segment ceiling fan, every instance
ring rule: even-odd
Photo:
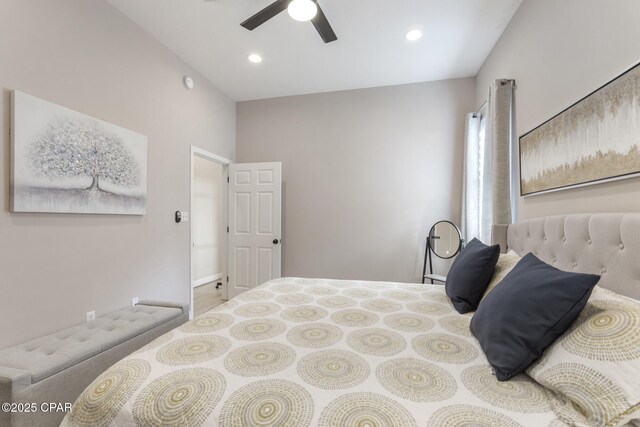
[[[277,0],[248,19],[241,23],[241,26],[251,31],[285,10],[286,8],[291,17],[299,21],[311,21],[325,43],[329,43],[338,39],[336,35],[319,5],[317,4],[317,0]]]

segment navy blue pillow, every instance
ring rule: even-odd
[[[499,284],[485,297],[473,317],[470,325],[471,331],[479,342],[489,362],[494,369],[498,380],[503,381],[512,378],[527,368],[531,363],[540,358],[546,348],[570,327],[586,304],[593,288],[600,279],[598,275],[564,272],[543,262],[530,253],[523,257]]]
[[[454,261],[446,278],[445,287],[446,293],[449,297],[454,307],[458,312],[463,314],[472,311],[476,309],[494,273],[496,264],[500,253],[500,245],[488,246],[474,238],[465,247]]]

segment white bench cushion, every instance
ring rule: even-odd
[[[146,305],[136,305],[106,315],[95,320],[12,347],[0,351],[0,366],[23,370],[30,373],[32,384],[40,381],[65,369],[147,331],[163,323],[182,315],[182,309],[178,308]]]

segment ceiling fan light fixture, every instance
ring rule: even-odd
[[[318,8],[316,4],[313,0],[292,0],[288,5],[287,9],[289,16],[295,20],[300,21],[308,21],[314,18],[318,12]]]

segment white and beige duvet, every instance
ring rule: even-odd
[[[223,426],[454,426],[463,425],[510,426],[562,426],[551,408],[552,395],[524,374],[504,383],[497,381],[476,341],[469,332],[470,315],[461,315],[453,310],[442,286],[314,279],[282,278],[267,283],[232,300],[165,335],[113,366],[91,384],[78,399],[62,424],[66,426],[183,426],[200,425]]]

